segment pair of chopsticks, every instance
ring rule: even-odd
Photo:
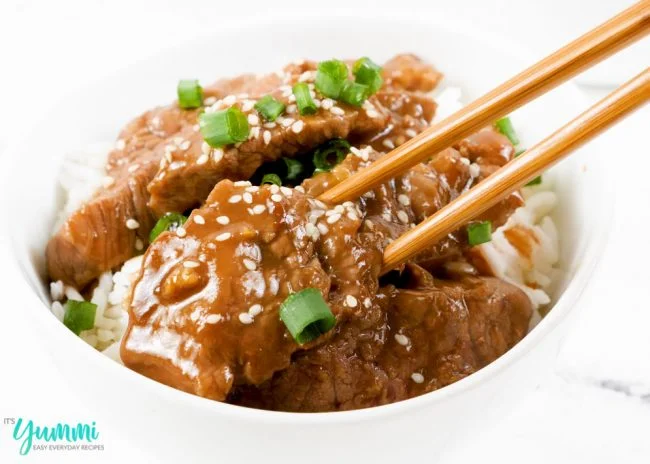
[[[643,0],[530,67],[449,117],[433,126],[321,195],[319,199],[326,202],[338,203],[354,199],[484,127],[650,33],[650,0]],[[574,150],[617,122],[650,99],[650,68],[646,68],[643,72],[622,86],[576,118],[469,190],[390,244],[384,252],[382,274],[405,262],[479,215],[562,159]]]

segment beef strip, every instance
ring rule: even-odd
[[[292,353],[312,345],[298,346],[278,317],[279,305],[292,293],[308,287],[319,288],[340,323],[356,316],[362,302],[375,295],[382,251],[369,234],[357,234],[361,220],[354,204],[327,211],[324,205],[295,190],[273,186],[256,187],[247,182],[233,184],[225,179],[216,186],[203,207],[194,211],[183,228],[162,234],[147,250],[140,275],[134,284],[129,307],[129,324],[121,346],[121,356],[126,366],[138,372],[179,389],[217,400],[224,400],[233,386],[241,383],[258,385],[289,365]],[[311,344],[322,343],[329,335],[325,335]]]
[[[137,118],[124,129],[107,165],[107,178],[112,184],[101,190],[81,208],[72,214],[48,244],[46,255],[49,275],[52,280],[61,280],[80,289],[105,271],[114,268],[136,254],[148,244],[148,234],[156,218],[169,211],[181,212],[200,205],[218,181],[225,178],[235,180],[248,178],[263,162],[308,151],[332,137],[348,137],[373,140],[380,144],[389,133],[404,138],[404,133],[423,130],[425,122],[433,116],[435,105],[431,99],[420,94],[434,84],[436,71],[413,56],[392,59],[386,67],[387,85],[360,109],[324,99],[317,115],[298,117],[291,99],[291,84],[298,80],[310,82],[314,79],[315,62],[302,62],[289,65],[280,72],[263,76],[245,75],[230,79],[223,79],[204,89],[206,112],[233,105],[250,112],[256,98],[266,94],[272,94],[289,105],[290,113],[275,123],[263,126],[256,114],[252,114],[250,140],[236,146],[217,151],[204,144],[197,125],[198,110],[182,110],[175,104],[150,111]],[[128,219],[131,224],[133,228],[125,227]]]
[[[403,275],[402,289],[391,286],[382,289],[373,306],[357,319],[347,321],[327,343],[305,352],[296,353],[290,366],[260,386],[241,386],[230,397],[231,402],[246,406],[283,411],[316,412],[364,408],[399,401],[429,392],[464,378],[497,358],[513,346],[525,335],[532,310],[530,302],[522,291],[498,279],[469,277],[458,281],[442,281],[435,279],[423,269],[410,264]]]
[[[418,224],[504,165],[514,156],[514,148],[508,139],[491,128],[486,128],[463,140],[458,144],[435,155],[426,163],[418,164],[404,174],[364,194],[359,207],[365,212],[364,227],[380,233],[385,239],[385,244],[397,238],[413,225]],[[303,185],[307,192],[317,196],[350,176],[383,155],[367,146],[360,150],[354,149],[352,154],[330,172],[320,174],[304,181]],[[413,261],[436,273],[442,265],[450,260],[460,259],[470,249],[464,227],[419,254]],[[516,209],[524,204],[520,193],[515,192],[481,215],[477,220],[491,220],[494,229],[501,226]]]

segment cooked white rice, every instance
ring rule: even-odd
[[[498,228],[492,235],[492,241],[479,246],[480,253],[491,268],[494,275],[519,287],[528,295],[535,309],[531,327],[541,320],[539,309],[550,302],[548,292],[559,272],[556,268],[559,257],[559,242],[558,233],[551,215],[557,202],[552,183],[544,176],[541,185],[523,188],[525,205],[517,210],[502,227]],[[130,285],[136,279],[142,260],[142,255],[128,260],[117,273],[106,272],[101,275],[92,295],[91,302],[97,305],[94,327],[79,334],[82,339],[119,363],[119,344],[128,323],[128,314],[125,303]],[[105,177],[104,166],[111,147],[104,144],[96,144],[83,151],[73,152],[65,159],[60,177],[60,183],[65,193],[66,199],[54,230],[102,185]],[[452,114],[462,107],[460,88],[447,87],[433,95],[439,105],[434,122]],[[63,305],[67,299],[84,300],[78,290],[59,282],[51,282],[52,313],[63,322],[64,312]],[[528,230],[531,236],[529,245],[532,251],[530,258],[522,255],[507,238],[507,231],[515,227]]]

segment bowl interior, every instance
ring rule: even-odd
[[[43,253],[63,195],[55,177],[66,152],[94,142],[115,140],[124,123],[147,108],[173,100],[178,79],[198,77],[202,82],[210,82],[218,77],[247,72],[262,72],[278,69],[287,62],[304,57],[318,59],[367,55],[380,62],[397,53],[413,52],[435,64],[446,76],[446,84],[462,88],[464,102],[472,100],[522,69],[532,59],[510,42],[493,34],[484,35],[461,32],[469,29],[466,24],[446,20],[402,18],[321,18],[283,19],[234,27],[220,26],[211,36],[188,42],[151,58],[140,61],[75,91],[49,110],[42,111],[42,120],[35,122],[8,152],[7,160],[16,176],[11,179],[6,198],[13,224],[9,231],[18,264],[31,290],[40,300],[40,304],[30,297],[30,312],[60,336],[59,341],[79,349],[79,342],[50,314]],[[551,170],[561,202],[555,213],[561,240],[561,267],[564,273],[553,295],[555,302],[572,282],[576,272],[593,261],[589,250],[597,236],[607,228],[607,180],[601,159],[585,148]],[[513,121],[525,145],[530,146],[576,115],[584,105],[581,97],[573,86],[565,85],[516,112]],[[568,312],[570,304],[553,310]]]

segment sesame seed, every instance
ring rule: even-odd
[[[257,316],[258,315],[263,311],[263,307],[259,304],[254,304],[249,308],[248,313],[250,315],[253,317]]]
[[[321,107],[326,110],[330,110],[334,105],[334,101],[333,100],[329,98],[326,98],[322,100]]]
[[[407,136],[411,137],[411,138],[416,136],[417,134],[417,133],[414,129],[410,128],[405,131],[405,132]]]
[[[281,195],[277,194],[273,194],[272,196],[271,194],[271,200],[275,202],[281,202],[282,200],[282,199]]]
[[[371,118],[378,118],[380,115],[376,110],[372,109],[366,111],[367,116]]]
[[[404,194],[400,194],[398,197],[398,202],[404,206],[408,206],[410,204],[410,200],[408,196]]]
[[[421,374],[416,372],[411,375],[411,378],[415,383],[420,384],[424,382],[424,376]]]
[[[353,211],[349,211],[347,214],[347,216],[350,220],[355,221],[359,218],[358,217]]]
[[[216,221],[220,224],[225,225],[229,224],[230,220],[228,216],[220,216],[216,218]]]
[[[186,232],[185,228],[181,227],[178,227],[176,230],[176,232],[177,236],[182,237],[186,236]]]
[[[285,195],[289,197],[292,196],[292,190],[289,188],[285,186],[280,186],[280,191]]]
[[[345,111],[339,107],[335,106],[332,106],[329,111],[332,113],[332,114],[341,116],[345,114]]]
[[[266,206],[261,204],[257,204],[259,205],[255,205],[252,210],[254,214],[260,214],[264,212],[266,208]]]
[[[249,313],[240,313],[238,316],[240,322],[247,325],[253,323],[254,319],[253,318]]]
[[[215,149],[213,152],[212,156],[215,163],[219,163],[222,160],[224,153],[222,149]]]
[[[395,334],[394,337],[398,344],[402,345],[403,346],[407,346],[410,342],[409,338],[406,336],[402,334]]]
[[[275,128],[277,124],[274,122],[268,122],[264,124],[263,123],[263,127],[267,129],[271,129]]]
[[[199,267],[199,263],[195,261],[188,260],[183,262],[183,267],[188,268],[194,268]]]
[[[265,144],[267,145],[270,143],[271,139],[271,134],[269,130],[265,130],[263,133],[263,139]]]
[[[261,130],[259,126],[254,126],[250,131],[249,137],[247,138],[252,139],[258,139],[260,135],[260,132]]]
[[[189,149],[191,145],[191,141],[187,140],[185,140],[178,146],[183,150],[187,150]]]
[[[292,125],[295,121],[293,118],[284,118],[280,123],[282,126],[286,128]]]
[[[247,118],[249,124],[253,126],[255,126],[259,125],[259,118],[257,115],[253,114],[249,114]]]
[[[366,297],[363,302],[363,303],[366,308],[370,308],[372,306],[372,302],[370,298],[368,297]]]
[[[234,195],[230,197],[228,201],[229,203],[234,204],[239,202],[242,200],[242,196],[240,195]]]
[[[294,114],[297,110],[297,106],[294,104],[287,106],[286,110],[287,114]]]
[[[344,212],[345,211],[345,207],[344,209],[343,205],[337,205],[334,209],[335,212],[340,214]]]
[[[222,320],[224,318],[219,314],[209,314],[205,319],[205,323],[210,324],[215,324]]]
[[[198,214],[194,216],[194,222],[201,225],[205,224],[205,219],[200,215]]]
[[[469,166],[471,164],[469,159],[465,157],[461,157],[459,161],[467,166]]]
[[[278,185],[274,184],[270,186],[270,190],[272,194],[276,194],[280,192],[280,189]]]
[[[138,221],[134,219],[130,218],[126,220],[126,227],[131,230],[135,230],[135,229],[139,228],[140,225]]]
[[[208,155],[203,154],[197,159],[196,164],[198,165],[202,165],[208,162],[209,158]]]
[[[373,230],[374,229],[374,225],[372,221],[368,220],[365,220],[365,225],[369,230]]]
[[[339,213],[335,213],[333,214],[327,218],[327,223],[332,224],[336,223],[341,217],[341,214]]]
[[[308,235],[312,236],[312,238],[315,234],[319,233],[317,227],[313,224],[311,222],[306,224],[305,229]]]
[[[232,234],[228,232],[226,232],[217,236],[216,239],[218,241],[223,241],[227,240],[231,238]]]
[[[223,99],[223,103],[227,105],[231,105],[235,103],[237,99],[235,95],[228,95]]]
[[[387,221],[391,221],[392,218],[390,213],[387,212],[382,214],[382,218]]]
[[[136,238],[135,242],[135,246],[136,250],[140,251],[144,248],[144,244],[142,240],[140,238]]]
[[[239,187],[247,187],[252,185],[250,181],[241,180],[239,181],[235,181],[233,184],[234,186]]]
[[[245,192],[242,197],[245,203],[250,204],[252,204],[253,200],[251,193],[247,192]]]
[[[383,145],[391,150],[395,148],[395,146],[394,142],[390,139],[384,139],[382,142]]]
[[[298,186],[294,187],[294,190],[298,191],[302,193],[305,193],[305,189],[301,186]]]
[[[244,260],[243,258],[243,263],[246,268],[251,271],[253,271],[257,269],[257,264],[253,261],[247,258],[245,258]]]
[[[471,163],[469,167],[469,173],[472,178],[475,178],[479,176],[480,174],[480,167],[478,164],[474,163]]]
[[[409,217],[407,213],[405,211],[401,210],[397,212],[397,215],[398,219],[403,223],[408,223],[409,221]]]
[[[317,227],[322,236],[323,235],[327,234],[329,230],[327,226],[324,224],[318,224]]]
[[[352,295],[347,295],[345,300],[348,307],[356,307],[358,304],[358,300]]]
[[[297,120],[291,127],[292,131],[297,134],[301,132],[302,131],[304,127],[304,122],[301,120]]]
[[[259,191],[260,187],[258,186],[252,185],[244,189],[248,192],[249,192],[253,193]]]
[[[245,100],[247,101],[243,102],[241,109],[243,112],[247,112],[252,110],[253,109],[256,102],[252,100]]]

